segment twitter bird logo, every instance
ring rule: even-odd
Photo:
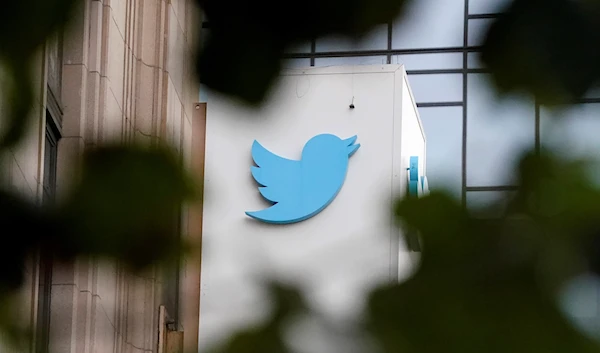
[[[251,172],[257,183],[262,186],[258,188],[262,196],[274,204],[270,207],[256,212],[245,212],[248,216],[267,223],[278,224],[288,224],[303,221],[317,214],[330,204],[338,194],[345,180],[349,159],[359,148],[361,144],[355,144],[357,135],[343,140],[336,136],[329,134],[320,134],[310,139],[303,148],[301,160],[290,160],[276,155],[266,149],[255,140],[252,146],[252,156],[256,166],[251,166]]]

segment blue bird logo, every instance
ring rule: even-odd
[[[336,136],[329,134],[320,134],[310,139],[303,148],[301,160],[292,160],[280,157],[269,151],[255,140],[252,146],[252,156],[256,166],[251,166],[251,172],[257,183],[262,186],[258,188],[262,196],[274,204],[270,207],[256,212],[245,212],[248,216],[267,223],[278,224],[288,224],[303,221],[317,214],[330,204],[335,198],[343,185],[347,171],[349,158],[358,150],[361,144],[355,144],[357,135],[343,140]]]

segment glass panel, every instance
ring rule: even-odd
[[[57,148],[57,138],[52,130],[51,121],[53,121],[52,117],[48,111],[46,111],[46,119],[47,119],[45,135],[44,162],[43,182],[44,196],[43,200],[44,204],[52,204],[54,201],[56,185]]]
[[[393,26],[392,41],[392,48],[397,49],[435,48],[444,47],[461,47],[463,44],[464,24],[464,0],[419,0],[410,2],[404,15],[397,19]]]
[[[52,254],[48,249],[44,248],[40,250],[39,265],[38,300],[37,314],[38,320],[36,330],[36,352],[43,353],[48,352],[48,347],[50,335],[50,307],[52,276]],[[47,110],[46,113],[46,124],[45,135],[43,185],[44,190],[43,203],[50,206],[54,203],[56,186],[57,148],[57,141],[59,137],[54,134],[52,124],[53,118]]]
[[[288,69],[301,68],[310,67],[310,59],[306,58],[301,58],[303,59],[286,59],[282,61],[282,68],[284,69]]]
[[[600,98],[600,87],[596,86],[598,87],[592,87],[584,96],[584,98]]]
[[[458,102],[462,101],[463,92],[462,87],[463,81],[462,74],[410,74],[408,80],[417,103],[440,102]]]
[[[311,42],[309,41],[310,42],[298,43],[294,45],[293,45],[286,49],[286,53],[310,53],[311,51]]]
[[[392,64],[404,64],[406,70],[422,70],[445,69],[458,69],[462,68],[462,53],[442,53],[438,54],[418,54],[396,55],[392,56]]]
[[[44,193],[43,202],[48,203],[52,201],[53,197],[53,189],[54,187],[51,181],[52,167],[53,146],[48,131],[46,131],[45,137],[44,160],[44,164],[43,185]]]
[[[36,353],[48,353],[50,334],[50,305],[52,281],[52,256],[47,249],[42,249],[39,260],[38,304],[37,312],[36,343]]]
[[[316,52],[343,51],[370,50],[387,49],[388,35],[388,24],[385,25],[381,25],[376,28],[370,33],[358,40],[354,40],[347,37],[337,36],[330,36],[317,39],[316,44]]]
[[[513,191],[470,191],[466,193],[466,204],[467,208],[475,217],[482,218],[496,218],[502,215],[506,208],[507,201],[517,193]]]
[[[425,132],[427,144],[426,147],[426,171],[430,189],[444,189],[454,195],[457,199],[461,197],[462,189],[462,119],[463,110],[462,107],[429,107],[425,108],[419,108],[419,113]]]
[[[471,19],[468,23],[468,46],[478,46],[482,45],[486,37],[487,31],[489,27],[496,19]]]
[[[201,50],[202,50],[210,38],[210,36],[211,30],[208,28],[202,28],[200,31],[199,35],[200,37],[198,49]]]
[[[578,328],[598,339],[600,338],[600,318],[599,314],[600,292],[600,278],[590,274],[583,274],[567,282],[559,294],[559,303],[562,310]]]
[[[315,58],[315,66],[324,66],[347,65],[370,65],[387,64],[387,56],[359,56],[357,57],[348,57],[326,58]]]
[[[509,5],[509,1],[505,0],[469,0],[469,14],[492,14],[501,12],[505,6]]]
[[[557,154],[570,158],[583,158],[595,160],[599,162],[590,164],[590,172],[600,186],[600,139],[598,135],[600,131],[600,103],[588,103],[571,106],[561,111],[552,112],[546,109],[541,109],[540,114],[540,138],[543,145],[554,150]]]
[[[481,69],[485,68],[484,64],[481,62],[480,57],[480,53],[476,52],[474,53],[468,53],[467,56],[467,62],[468,68],[473,69]]]
[[[507,99],[499,102],[489,80],[489,74],[468,74],[467,115],[467,186],[498,186],[515,184],[510,178],[514,173],[514,163],[523,149],[534,146],[535,140],[535,109],[532,100]]]

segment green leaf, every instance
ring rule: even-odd
[[[23,284],[24,276],[25,262],[28,257],[33,254],[40,244],[46,234],[55,234],[57,227],[43,213],[36,205],[20,196],[1,190],[0,191],[0,222],[3,228],[4,252],[0,258],[0,302],[3,294],[9,293],[17,289]]]
[[[69,231],[69,236],[64,241],[64,254],[100,254],[122,259],[136,269],[141,268],[174,253],[180,249],[180,240],[177,227],[180,206],[194,194],[194,188],[189,177],[182,168],[176,156],[165,149],[149,149],[136,146],[111,146],[96,149],[85,154],[80,182],[59,213]]]
[[[547,0],[514,0],[501,16],[493,22],[487,34],[483,47],[481,58],[483,62],[492,72],[495,84],[501,93],[525,90],[532,94],[543,104],[552,104],[572,102],[584,95],[600,79],[600,68],[597,63],[600,59],[600,48],[597,44],[600,40],[600,3],[595,1]]]
[[[423,270],[405,283],[376,290],[370,298],[367,326],[382,347],[384,352],[426,353],[443,352],[469,353],[488,352],[494,353],[567,352],[600,352],[598,344],[582,334],[570,325],[556,308],[554,303],[536,284],[535,276],[528,272],[504,273],[500,271],[481,278],[446,272],[442,266],[427,271]],[[474,267],[480,264],[470,263]]]
[[[482,220],[475,218],[446,195],[437,192],[420,199],[407,199],[400,201],[395,211],[404,223],[420,231],[424,242],[421,262],[415,274],[405,282],[376,289],[369,299],[366,326],[386,352],[516,352],[600,352],[600,345],[573,327],[556,305],[555,293],[567,280],[586,270],[584,250],[597,243],[600,226],[600,193],[592,187],[580,162],[560,159],[546,151],[540,154],[529,151],[523,155],[518,167],[520,189],[504,215],[498,219]]]
[[[309,309],[301,292],[299,289],[282,283],[268,280],[264,285],[268,291],[271,300],[272,306],[270,314],[264,322],[259,324],[239,331],[235,333],[224,342],[213,350],[213,353],[261,353],[265,352],[280,353],[285,353],[292,352],[285,343],[283,338],[285,326],[293,316],[308,312]]]
[[[264,99],[279,73],[280,65],[285,49],[297,43],[334,33],[356,37],[364,34],[378,25],[388,23],[396,19],[409,0],[377,0],[373,1],[357,0],[346,1],[332,0],[305,3],[301,6],[289,7],[288,3],[275,1],[251,2],[240,0],[221,1],[217,0],[198,1],[210,25],[209,38],[198,58],[197,71],[201,82],[209,88],[231,96],[254,106]]]
[[[0,90],[7,95],[3,100],[7,104],[5,120],[6,124],[1,131],[0,140],[0,150],[13,147],[18,143],[26,131],[31,118],[30,113],[33,102],[33,95],[32,78],[30,74],[31,66],[37,58],[36,54],[41,50],[51,34],[63,29],[69,19],[76,5],[83,2],[79,0],[29,0],[25,1],[10,1],[3,4],[3,8],[0,12],[0,64],[3,70],[2,84]]]

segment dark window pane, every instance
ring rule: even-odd
[[[37,353],[44,353],[48,352],[50,322],[50,308],[52,280],[53,260],[53,254],[48,252],[46,248],[41,248],[39,256],[38,309],[37,315],[36,350]],[[44,161],[43,188],[44,192],[43,199],[44,204],[52,204],[55,199],[58,143],[59,136],[50,112],[46,110],[46,126],[44,148]]]

